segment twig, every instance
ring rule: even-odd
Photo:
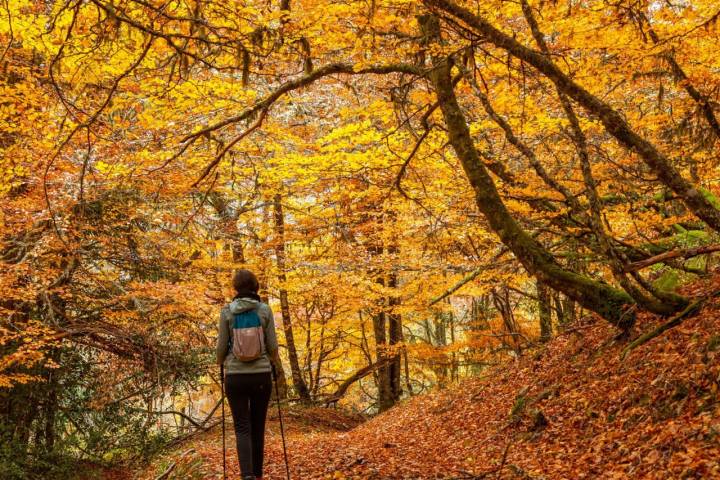
[[[261,126],[268,112],[269,107],[261,110],[260,114],[256,122],[226,145],[206,167],[200,176],[192,185],[192,187],[196,187],[202,180],[206,178],[222,159],[227,152],[235,145],[243,139]]]
[[[244,110],[237,115],[230,117],[185,136],[180,142],[182,146],[179,151],[164,162],[161,166],[148,171],[150,173],[166,166],[172,161],[180,156],[189,146],[208,134],[249,118],[262,110],[267,110],[279,99],[287,93],[307,86],[322,78],[337,74],[357,75],[403,73],[420,76],[426,73],[422,70],[412,65],[400,63],[401,64],[375,65],[360,69],[356,69],[352,63],[332,63],[316,69],[311,72],[296,79],[290,80],[282,84],[264,98]]]
[[[164,480],[168,478],[170,474],[174,471],[177,465],[177,461],[172,463],[168,466],[168,467],[161,475],[156,478],[156,480]],[[191,448],[185,452],[181,455],[180,455],[179,459],[183,458],[191,453],[195,452],[195,448]]]
[[[509,450],[512,444],[512,442],[508,442],[503,453],[502,459],[500,465],[496,471],[499,474],[503,469],[506,463]]]
[[[11,12],[9,2],[10,1],[6,0],[3,2],[7,12],[8,27],[9,31],[9,36],[8,43],[2,54],[0,57],[0,63],[4,61],[6,55],[11,48],[15,40],[14,36]]]
[[[497,474],[498,478],[504,468],[506,464],[509,450],[512,444],[512,440],[506,445],[502,455],[501,462],[499,466],[490,470],[484,472],[478,473],[474,473],[461,470],[457,471],[465,476],[459,477],[453,477],[453,480],[482,480],[493,474]]]
[[[169,466],[161,475],[156,478],[156,480],[163,480],[169,477],[169,475],[173,472],[177,465],[177,463],[176,462],[172,462]]]
[[[492,259],[489,263],[476,269],[466,276],[453,286],[448,289],[440,295],[435,297],[430,301],[429,306],[431,306],[439,302],[454,293],[466,284],[473,280],[484,271],[488,269],[490,265],[494,265],[497,260],[505,253],[509,250],[504,246]]]
[[[401,183],[404,176],[407,168],[409,164],[430,132],[432,127],[425,129],[423,133],[417,141],[414,147],[408,156],[404,161],[396,177],[394,184],[395,188],[405,197],[408,198],[408,196],[402,187]]]

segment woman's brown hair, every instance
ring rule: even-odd
[[[245,269],[240,269],[235,272],[232,283],[236,293],[235,298],[239,298],[243,297],[254,298],[258,298],[259,283],[255,274],[249,270]]]

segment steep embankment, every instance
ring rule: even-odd
[[[411,400],[345,433],[323,427],[314,433],[294,422],[289,444],[291,470],[295,479],[335,478],[380,479],[445,479],[502,478],[529,479],[630,478],[720,478],[720,300],[708,301],[701,313],[630,353],[623,362],[619,356],[626,343],[612,340],[616,332],[603,321],[578,322],[550,343],[515,363],[499,368],[480,379],[469,379],[455,387]],[[270,425],[268,480],[285,478],[275,423]],[[219,472],[219,431],[202,444],[205,479]],[[642,315],[635,332],[646,332],[659,324],[659,319]],[[720,278],[716,278],[688,293],[700,294],[719,289]],[[326,415],[338,415],[329,409]]]

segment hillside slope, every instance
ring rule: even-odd
[[[291,470],[295,479],[458,479],[491,478],[524,479],[637,478],[720,478],[720,300],[709,301],[700,314],[631,352],[623,362],[619,356],[627,341],[613,341],[615,331],[604,322],[589,320],[572,326],[542,349],[529,353],[521,360],[490,372],[487,377],[467,380],[451,388],[413,399],[346,432],[325,428],[311,433],[308,428],[292,427],[289,444]],[[284,468],[275,424],[270,425],[268,479],[284,479]],[[214,452],[204,460],[210,464],[205,479],[219,472],[219,431],[205,446]],[[653,329],[660,321],[652,316],[641,316],[634,335]],[[695,294],[718,289],[719,277],[695,287]]]

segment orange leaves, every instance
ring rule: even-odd
[[[77,342],[102,357],[106,369],[153,370],[153,353],[171,347],[174,353],[204,348],[213,340],[217,308],[229,295],[229,272],[240,265],[257,270],[271,303],[286,289],[304,375],[314,378],[319,396],[379,356],[402,354],[408,373],[406,390],[428,389],[454,367],[458,377],[504,357],[509,320],[518,323],[516,334],[536,338],[536,313],[528,275],[479,215],[474,194],[449,146],[447,130],[428,77],[431,55],[451,55],[455,66],[467,65],[496,110],[578,207],[546,184],[488,114],[466,81],[458,77],[455,88],[474,143],[512,216],[566,267],[613,281],[587,220],[589,195],[578,162],[579,154],[552,83],[525,64],[443,19],[443,45],[430,46],[419,30],[416,16],[428,13],[421,1],[350,2],[292,1],[289,11],[279,10],[275,1],[77,2],[77,10],[41,9],[38,1],[8,1],[14,31],[0,83],[0,185],[3,270],[0,289],[29,312],[50,283],[58,311],[30,313],[81,336]],[[564,465],[564,447],[547,435],[538,439],[540,454],[523,457],[533,446],[523,441],[508,454],[521,473],[575,478],[578,470],[595,475],[604,456],[621,449],[609,476],[650,465],[672,466],[703,455],[699,444],[670,456],[660,443],[672,440],[641,426],[651,407],[638,401],[636,383],[623,390],[612,364],[585,361],[583,368],[597,373],[588,380],[559,362],[586,353],[585,339],[568,340],[538,366],[530,362],[496,385],[476,384],[414,403],[321,448],[322,455],[313,452],[317,439],[300,435],[297,459],[310,458],[306,478],[395,478],[480,472],[498,463],[512,437],[505,427],[508,407],[528,379],[548,383],[566,381],[562,400],[535,397],[533,408],[544,409],[551,433],[567,441],[577,464]],[[718,62],[713,2],[622,6],[590,0],[580,8],[572,2],[532,2],[554,62],[671,157],[683,175],[711,188],[719,174],[717,143],[688,90],[690,84],[716,104]],[[707,240],[708,236],[678,200],[666,195],[635,154],[619,146],[595,118],[578,109],[602,206],[602,221],[621,249]],[[7,387],[32,380],[21,372],[23,366],[56,367],[44,357],[53,347],[46,333],[23,326],[24,331],[1,330],[0,345],[14,347],[0,361],[0,385]],[[490,0],[476,7],[523,44],[536,48],[518,2]],[[719,388],[703,365],[717,359],[711,352],[678,377],[703,389],[691,393],[709,409]],[[383,317],[401,318],[403,327],[392,347],[373,337],[373,321]],[[351,389],[345,403],[364,410],[374,399],[372,375]],[[488,303],[479,315],[475,299],[511,286],[505,319]],[[355,69],[281,90],[339,61]],[[273,230],[271,200],[281,193],[286,218],[283,238]],[[436,311],[427,305],[473,271],[480,271]],[[660,53],[672,50],[687,72],[687,79],[674,79]],[[403,72],[354,76],[361,67],[404,64]],[[654,359],[670,368],[679,355],[672,344],[654,351]],[[626,422],[629,439],[601,433],[612,421]],[[285,242],[285,267],[276,267],[278,241]],[[57,150],[70,131],[92,119],[68,144]],[[105,384],[97,405],[110,403],[112,388]],[[441,456],[425,446],[435,440],[446,449]],[[65,272],[69,257],[79,257],[77,271]],[[216,159],[212,172],[195,187],[201,172]],[[0,36],[8,40],[10,23],[2,21]],[[657,45],[648,39],[649,26],[661,37]],[[672,404],[659,415],[691,408]],[[658,441],[640,450],[643,434]],[[144,57],[141,50],[151,36],[157,37]],[[21,310],[3,305],[3,317]],[[623,406],[617,411],[607,404],[608,397]],[[599,340],[594,329],[587,342]]]
[[[60,367],[57,363],[47,357],[47,353],[51,348],[60,346],[54,331],[38,322],[32,321],[23,326],[22,330],[16,331],[6,328],[0,327],[0,346],[4,351],[12,348],[12,353],[0,357],[0,388],[11,388],[17,384],[23,384],[39,380],[37,376],[24,373],[37,366],[43,366],[50,369],[54,369]]]

